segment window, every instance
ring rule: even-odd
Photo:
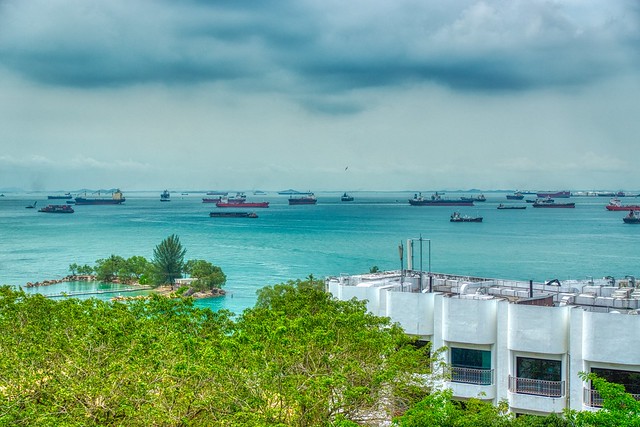
[[[561,361],[553,360],[539,359],[522,357],[518,357],[516,365],[516,377],[521,378],[551,381],[561,381]]]
[[[482,385],[489,385],[493,383],[493,371],[491,368],[491,351],[460,348],[451,347],[452,382],[458,382]]]
[[[555,398],[564,396],[564,382],[561,378],[562,376],[561,361],[555,360],[542,359],[522,357],[516,357],[516,377],[509,377],[509,391],[521,394],[530,394]]]
[[[592,368],[591,372],[608,381],[609,382],[624,385],[626,393],[630,393],[635,395],[640,394],[640,372],[627,371],[610,369]]]

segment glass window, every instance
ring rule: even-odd
[[[592,368],[591,372],[610,382],[623,385],[626,392],[634,394],[640,394],[640,372],[627,371],[610,369]]]
[[[491,352],[489,351],[471,349],[457,348],[451,347],[451,365],[454,367],[462,367],[478,369],[491,369]]]
[[[561,361],[521,357],[517,357],[516,362],[516,375],[518,378],[522,378],[549,381],[561,381]]]

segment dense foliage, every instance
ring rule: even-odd
[[[188,260],[184,266],[184,272],[196,279],[192,284],[195,290],[201,291],[210,290],[214,288],[220,288],[226,283],[226,277],[221,268],[210,263],[204,260]]]
[[[307,281],[274,286],[263,291],[255,308],[247,310],[235,321],[228,313],[196,308],[190,299],[170,299],[159,297],[126,303],[70,299],[55,301],[3,287],[0,291],[0,425],[79,426],[224,426],[285,425],[299,426],[348,425],[352,422],[384,416],[385,412],[414,403],[411,396],[421,399],[424,395],[411,373],[427,373],[430,364],[424,350],[414,349],[400,329],[383,319],[368,314],[363,303],[338,301],[322,291],[322,283]]]

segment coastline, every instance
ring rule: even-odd
[[[199,292],[195,291],[191,292],[191,288],[181,295],[177,294],[177,290],[175,286],[167,285],[162,285],[151,289],[150,292],[171,298],[186,297],[190,297],[196,299],[202,299],[222,297],[226,295],[226,291],[219,288],[215,288],[208,292]],[[67,282],[97,282],[96,276],[92,275],[69,275],[59,279],[46,280],[39,282],[27,282],[24,286],[28,288],[49,286]],[[128,282],[123,282],[116,279],[106,283],[123,284],[134,286],[145,286],[136,281]],[[111,299],[114,300],[123,300],[139,298],[140,297],[127,297],[120,296]]]

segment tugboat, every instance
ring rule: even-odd
[[[640,216],[636,211],[632,210],[630,210],[628,215],[623,218],[623,222],[629,224],[639,224],[640,222]]]
[[[345,192],[341,197],[341,201],[344,202],[349,202],[354,200],[354,197],[350,195]]]
[[[453,212],[450,218],[450,222],[481,222],[483,221],[483,217],[471,217],[466,215],[462,215],[458,212]]]
[[[169,190],[165,190],[161,193],[160,200],[162,202],[169,202],[170,200],[170,193],[167,191]]]
[[[40,209],[39,208],[39,212],[50,213],[74,213],[74,209],[69,205],[64,204],[66,205],[49,205]]]

